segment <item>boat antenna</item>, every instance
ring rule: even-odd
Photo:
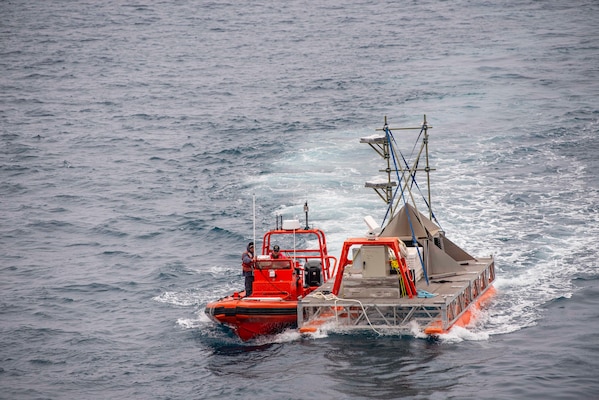
[[[256,245],[256,203],[255,201],[256,197],[254,192],[253,197],[253,237],[254,249],[255,250],[257,246]],[[254,250],[254,260],[256,258],[256,254]]]
[[[433,219],[432,205],[431,200],[431,193],[430,172],[431,170],[429,162],[429,150],[428,145],[429,139],[428,130],[428,126],[426,118],[426,114],[424,114],[424,119],[422,127],[424,134],[423,140],[425,147],[425,151],[426,165],[425,170],[427,177],[427,187],[428,201],[429,215],[429,219]]]
[[[309,209],[307,199],[304,205],[305,219],[306,223],[305,228],[305,230],[307,230],[309,229],[308,220],[308,213]]]

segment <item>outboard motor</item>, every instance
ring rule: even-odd
[[[313,287],[322,285],[322,264],[320,260],[312,259],[311,260],[307,260],[304,266],[305,275],[304,278],[304,287]]]

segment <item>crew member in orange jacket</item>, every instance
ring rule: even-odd
[[[253,274],[254,258],[254,246],[253,242],[250,242],[247,247],[247,249],[242,255],[242,267],[243,275],[245,278],[245,287],[246,297],[252,295],[252,289],[254,278]]]
[[[275,245],[270,255],[270,258],[273,259],[286,259],[286,256],[282,253],[280,251],[280,247],[277,245]]]

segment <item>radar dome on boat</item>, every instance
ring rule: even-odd
[[[282,227],[283,230],[297,230],[301,229],[301,226],[299,220],[295,219],[293,220],[283,220]]]

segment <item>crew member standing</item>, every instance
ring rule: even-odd
[[[242,255],[242,267],[243,275],[245,278],[245,287],[246,297],[252,295],[252,289],[254,278],[253,274],[254,256],[254,246],[253,242],[250,242],[247,247],[247,249]]]

